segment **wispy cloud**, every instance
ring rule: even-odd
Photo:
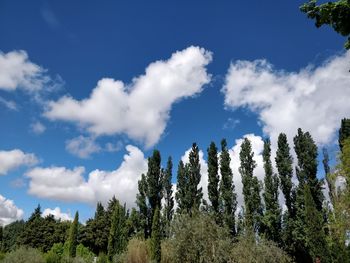
[[[18,111],[18,109],[17,104],[13,101],[4,99],[3,97],[0,97],[0,104],[4,105],[7,108],[14,111]]]
[[[44,20],[51,29],[57,29],[61,26],[60,22],[55,14],[51,8],[47,5],[41,9],[41,15]]]

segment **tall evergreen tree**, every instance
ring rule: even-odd
[[[264,142],[263,158],[265,174],[264,181],[265,190],[263,195],[265,204],[264,227],[265,233],[268,239],[272,240],[277,243],[281,242],[280,232],[281,230],[281,210],[279,206],[278,197],[278,193],[279,181],[277,175],[273,173],[271,158],[271,145],[270,140],[266,139]]]
[[[139,192],[136,197],[136,202],[139,209],[140,217],[140,223],[144,231],[144,237],[146,240],[149,236],[149,210],[147,204],[147,183],[146,178],[144,174],[143,175],[142,173],[141,178],[138,182],[138,188]]]
[[[76,249],[78,241],[77,242],[78,230],[78,225],[79,215],[77,211],[75,214],[74,220],[71,225],[69,232],[68,243],[68,252],[70,257],[75,257],[76,255]]]
[[[126,216],[127,218],[125,206],[124,207],[120,205],[118,201],[114,207],[114,209],[108,240],[108,259],[111,261],[114,255],[123,252],[127,244],[126,221]]]
[[[188,209],[190,213],[195,210],[199,210],[199,209],[202,199],[203,194],[202,193],[202,187],[198,188],[201,178],[200,168],[201,168],[199,160],[199,149],[196,143],[193,143],[192,148],[189,154],[188,175],[188,188],[187,195],[189,204]]]
[[[174,209],[174,202],[172,184],[172,168],[173,166],[171,157],[169,157],[167,162],[167,166],[165,172],[164,171],[163,183],[164,193],[163,195],[165,200],[164,211],[164,216],[165,224],[164,222],[165,232],[168,232],[169,226],[170,228],[170,223],[173,217]]]
[[[161,240],[160,221],[160,211],[158,207],[157,207],[154,214],[152,225],[151,245],[151,259],[158,263],[161,261]]]
[[[304,133],[299,127],[297,135],[294,138],[294,148],[297,156],[298,162],[298,167],[296,167],[296,172],[299,182],[299,189],[298,194],[302,197],[304,190],[304,185],[308,184],[315,203],[318,211],[322,211],[322,205],[324,198],[322,191],[322,183],[317,177],[317,168],[318,164],[317,157],[317,147],[311,136],[308,132]]]
[[[218,155],[217,148],[214,142],[212,142],[207,150],[208,156],[208,196],[211,203],[211,207],[215,215],[218,215],[219,209],[219,179],[218,168],[219,170],[218,163]]]
[[[159,151],[158,150],[154,150],[152,155],[153,156],[148,159],[148,169],[146,178],[147,180],[147,194],[148,202],[150,206],[150,220],[152,223],[154,213],[157,206],[159,209],[161,206],[162,193],[161,160],[161,156]]]
[[[350,138],[350,119],[347,119],[345,118],[341,120],[341,126],[339,130],[339,138],[338,140],[340,149],[342,152],[343,146],[345,139]]]
[[[184,164],[182,160],[180,160],[178,165],[177,174],[177,190],[175,194],[175,198],[176,200],[178,205],[177,212],[181,214],[182,213],[186,211],[187,211],[188,204],[187,199],[188,178],[185,165]]]
[[[239,171],[241,175],[242,179],[243,189],[244,202],[245,206],[245,224],[248,231],[258,231],[261,219],[262,210],[260,194],[260,187],[258,179],[253,174],[256,164],[255,160],[253,159],[254,155],[252,148],[251,143],[249,139],[245,138],[241,145],[240,158],[240,164]]]
[[[235,224],[235,214],[237,206],[236,193],[235,195],[234,189],[235,187],[233,183],[233,174],[230,165],[231,159],[227,148],[227,144],[225,138],[221,142],[220,168],[221,179],[220,186],[220,198],[222,205],[223,218],[225,225],[229,228],[230,232],[233,236],[236,235]]]
[[[292,157],[290,153],[290,148],[288,143],[286,134],[281,133],[278,138],[278,147],[275,159],[278,172],[280,180],[281,188],[285,199],[285,203],[288,210],[289,215],[293,217],[294,213],[295,194],[295,190],[293,188],[292,178],[293,176],[293,161]]]

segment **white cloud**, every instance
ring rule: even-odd
[[[0,52],[0,90],[12,91],[20,88],[30,92],[40,91],[49,81],[50,83],[50,79],[45,73],[47,71],[40,66],[31,62],[28,58],[28,56],[26,52],[22,50],[18,51],[13,51],[6,53]]]
[[[6,199],[4,196],[0,195],[0,225],[4,226],[5,225],[9,224],[14,221],[21,219],[23,215],[23,210],[18,208],[14,203],[13,200]]]
[[[83,175],[85,171],[83,167],[77,167],[72,170],[63,167],[35,168],[26,173],[26,176],[30,178],[29,189],[29,193],[38,197],[73,202],[81,202],[93,204],[99,201],[105,203],[115,195],[122,203],[126,202],[128,206],[133,206],[135,201],[136,196],[138,189],[138,181],[142,173],[147,172],[147,161],[141,151],[136,147],[129,145],[126,148],[129,154],[124,155],[124,159],[119,168],[113,171],[109,171],[95,170],[89,173],[87,181]]]
[[[101,151],[101,147],[95,142],[94,138],[81,136],[77,137],[66,141],[66,150],[72,154],[84,159],[88,158],[94,153],[100,152]]]
[[[211,76],[205,71],[212,58],[211,53],[201,48],[192,46],[184,50],[176,52],[168,60],[151,63],[145,70],[145,74],[133,79],[130,84],[125,84],[121,81],[108,78],[101,79],[89,97],[80,101],[68,96],[64,96],[57,101],[50,101],[44,115],[51,120],[59,120],[77,123],[88,130],[92,134],[97,136],[103,135],[126,134],[129,138],[143,142],[148,147],[152,146],[157,143],[166,128],[166,124],[170,116],[170,111],[173,104],[182,99],[193,96],[201,92],[204,85],[210,82]]]
[[[297,72],[276,71],[266,60],[244,61],[237,61],[231,64],[226,77],[226,81],[222,90],[225,95],[225,105],[232,108],[245,107],[257,113],[262,124],[264,133],[269,135],[275,142],[280,132],[285,132],[290,140],[299,127],[306,131],[310,131],[317,144],[325,144],[333,141],[341,119],[350,115],[350,105],[349,101],[350,93],[349,85],[350,81],[349,67],[350,51],[340,56],[333,57],[320,66],[315,68],[310,66]]]
[[[32,132],[38,135],[44,133],[46,129],[46,128],[41,122],[37,121],[33,123],[32,123],[30,127]]]
[[[18,109],[17,104],[13,101],[4,99],[3,97],[0,97],[0,103],[4,105],[7,108],[14,111],[18,111]]]
[[[70,213],[69,212],[67,213],[62,212],[60,208],[58,207],[57,207],[53,209],[47,208],[43,211],[42,216],[45,217],[49,215],[53,215],[55,219],[65,221],[72,221],[73,219]]]
[[[30,166],[34,165],[38,163],[38,159],[37,158],[34,154],[30,153],[25,153],[22,151],[18,149],[13,149],[15,150],[5,151],[0,151],[0,175],[6,175],[9,171],[17,168],[21,166]]]

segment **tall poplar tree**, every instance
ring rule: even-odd
[[[259,230],[260,221],[261,221],[262,210],[260,194],[260,186],[257,177],[253,175],[254,170],[256,166],[255,160],[253,159],[254,155],[252,148],[251,143],[248,138],[245,138],[241,145],[240,158],[240,164],[239,171],[241,175],[242,179],[243,189],[244,202],[245,206],[245,224],[248,231],[255,231]]]
[[[172,180],[172,170],[173,166],[171,157],[169,157],[167,162],[167,166],[164,172],[163,183],[163,188],[164,194],[163,194],[165,202],[164,207],[164,216],[163,216],[165,221],[164,226],[165,224],[165,232],[167,233],[170,226],[170,223],[173,217],[174,209],[174,204]]]
[[[199,160],[199,149],[196,143],[193,143],[192,148],[189,155],[188,174],[188,188],[187,195],[189,204],[188,205],[188,210],[191,214],[193,210],[198,210],[200,206],[203,194],[202,193],[202,187],[198,188],[201,178],[200,168],[201,168]]]
[[[229,229],[232,236],[236,235],[235,222],[235,215],[237,204],[236,195],[234,191],[235,188],[233,182],[233,174],[230,165],[231,159],[227,148],[227,144],[225,138],[221,142],[220,168],[221,179],[220,186],[220,198],[222,205],[222,210],[224,222]]]
[[[146,178],[147,180],[147,196],[150,207],[150,220],[152,223],[154,213],[157,206],[159,209],[161,206],[162,193],[161,160],[161,156],[159,151],[158,150],[154,150],[152,155],[153,156],[148,159],[148,169]]]
[[[322,191],[322,183],[317,177],[317,168],[318,164],[317,157],[317,147],[311,136],[309,132],[303,132],[299,127],[297,135],[294,138],[294,147],[297,157],[298,161],[298,165],[296,168],[296,172],[299,182],[298,188],[300,189],[298,192],[299,195],[303,195],[304,190],[303,188],[306,183],[310,188],[310,190],[318,211],[322,211],[322,205],[324,198]]]
[[[281,210],[279,206],[278,197],[278,193],[279,181],[277,175],[273,173],[273,169],[271,159],[271,145],[270,140],[266,139],[264,142],[263,158],[265,174],[264,181],[265,190],[263,194],[265,205],[265,212],[263,220],[264,224],[264,231],[268,239],[269,239],[277,243],[281,243],[281,238],[280,234],[281,228]]]
[[[78,223],[79,217],[78,210],[75,214],[74,220],[71,225],[69,232],[68,243],[68,252],[70,257],[75,257],[76,255],[76,248],[78,243],[77,239],[78,233]]]
[[[211,207],[215,215],[217,216],[219,211],[219,179],[218,168],[219,170],[218,163],[218,155],[217,148],[214,142],[212,142],[207,150],[208,156],[208,196],[211,203]]]
[[[295,189],[293,189],[292,176],[293,178],[293,159],[290,153],[290,148],[288,143],[286,134],[280,133],[278,139],[278,146],[275,159],[280,181],[282,192],[284,196],[287,209],[290,216],[293,217],[295,213],[294,211],[295,201]]]
[[[141,178],[138,182],[138,188],[139,192],[136,197],[136,202],[139,209],[140,219],[140,223],[142,227],[144,230],[144,237],[146,240],[149,236],[150,231],[149,230],[149,210],[147,204],[147,183],[146,178],[144,174],[143,175],[142,173]]]
[[[175,196],[176,201],[178,205],[177,212],[181,214],[187,211],[188,204],[187,200],[187,196],[188,180],[187,175],[186,168],[182,160],[180,160],[178,165],[177,174],[177,190]]]

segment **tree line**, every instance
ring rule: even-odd
[[[323,165],[326,179],[318,179],[318,149],[310,133],[298,128],[293,144],[296,160],[294,160],[286,134],[282,133],[278,136],[276,153],[273,161],[270,140],[265,138],[262,155],[265,175],[263,182],[259,181],[254,172],[257,165],[249,138],[244,139],[241,145],[239,156],[240,160],[239,175],[234,175],[230,165],[231,160],[226,140],[221,140],[220,149],[212,141],[207,149],[208,157],[208,202],[203,197],[203,190],[200,186],[201,170],[198,145],[193,143],[187,162],[179,161],[177,168],[176,192],[173,185],[173,164],[171,156],[167,158],[166,165],[162,167],[161,153],[156,149],[148,159],[147,173],[141,175],[138,185],[138,193],[136,197],[136,207],[130,209],[113,197],[104,208],[101,203],[97,203],[95,215],[83,225],[79,223],[77,211],[73,222],[58,221],[51,215],[42,217],[39,205],[26,222],[17,221],[0,229],[1,251],[8,252],[22,246],[36,248],[51,257],[51,262],[62,262],[64,256],[73,259],[78,255],[85,256],[99,255],[100,262],[119,262],[118,257],[127,251],[132,239],[146,240],[150,259],[156,262],[164,262],[165,245],[171,243],[173,256],[172,263],[181,254],[178,262],[254,262],[252,261],[239,261],[234,258],[217,260],[218,254],[214,251],[207,251],[206,245],[192,248],[193,243],[204,244],[203,232],[199,237],[194,234],[196,227],[202,223],[207,224],[208,232],[219,237],[215,240],[226,239],[229,245],[220,253],[223,258],[224,251],[238,243],[251,241],[253,245],[272,242],[268,249],[272,251],[279,249],[295,262],[313,262],[318,257],[324,262],[350,262],[349,234],[350,228],[350,188],[347,184],[339,185],[339,177],[349,181],[350,177],[350,119],[343,119],[339,133],[339,160],[337,165],[331,169],[327,150],[323,149]],[[233,176],[240,176],[242,181],[243,205],[238,207]],[[191,247],[191,259],[185,260],[188,247]],[[323,194],[325,186],[329,189],[329,201]],[[284,200],[285,208],[281,207],[280,192]],[[209,253],[208,260],[201,258],[201,254]],[[227,235],[219,235],[223,230]],[[220,244],[215,247],[220,250]]]

